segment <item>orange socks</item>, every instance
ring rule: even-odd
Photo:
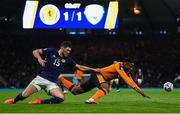
[[[105,96],[105,94],[107,93],[107,89],[105,92],[105,89],[101,90],[100,88],[91,98],[95,100],[104,96]]]
[[[70,89],[73,85],[74,84],[63,77],[62,77],[58,80],[68,89]]]

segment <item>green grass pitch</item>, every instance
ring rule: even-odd
[[[20,113],[128,113],[180,113],[180,90],[174,90],[171,92],[165,92],[164,90],[160,89],[151,89],[143,90],[152,98],[150,99],[144,98],[131,89],[127,89],[127,90],[122,89],[120,92],[112,91],[107,95],[101,99],[97,100],[99,104],[88,105],[90,104],[84,104],[84,101],[94,94],[96,92],[94,91],[93,91],[83,94],[75,96],[69,93],[65,95],[65,100],[64,102],[60,104],[38,105],[32,105],[28,104],[28,101],[38,97],[39,98],[49,98],[49,95],[48,97],[44,91],[35,94],[23,101],[16,104],[11,105],[7,105],[3,104],[4,100],[11,98],[15,96],[20,92],[22,91],[18,90],[9,91],[1,90],[0,93],[0,113],[9,113],[13,112]]]

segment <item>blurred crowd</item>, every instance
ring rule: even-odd
[[[151,39],[137,38],[125,38],[123,39],[116,37],[111,38],[101,37],[76,37],[69,38],[57,36],[40,36],[31,35],[33,36],[21,35],[7,35],[0,34],[0,87],[22,88],[26,86],[36,75],[40,66],[32,54],[32,51],[37,48],[42,48],[51,47],[59,49],[60,43],[65,40],[72,40],[73,48],[71,56],[79,63],[90,66],[95,67],[103,67],[112,64],[114,60],[135,62],[135,69],[141,68],[144,78],[142,85],[142,87],[162,87],[164,83],[168,81],[173,82],[175,78],[180,75],[180,44],[179,46],[180,39],[176,38],[155,38]],[[66,72],[69,73],[73,73],[73,69]]]

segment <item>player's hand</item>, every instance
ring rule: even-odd
[[[151,97],[146,95],[144,97],[151,99]]]
[[[46,61],[40,58],[39,60],[38,58],[38,61],[41,66],[45,66]]]
[[[134,90],[136,90],[136,92],[137,92],[142,95],[142,96],[150,99],[150,97],[145,94],[141,89],[135,87]]]
[[[101,72],[100,68],[96,68],[95,67],[94,72],[99,73]]]

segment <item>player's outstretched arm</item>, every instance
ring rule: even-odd
[[[133,78],[131,78],[122,70],[116,69],[119,74],[119,76],[123,77],[122,78],[126,83],[128,85],[133,88],[133,89],[144,97],[149,98],[151,98],[145,94],[137,85],[132,79]]]
[[[145,94],[141,89],[135,87],[134,89],[133,87],[133,89],[144,97],[149,98],[151,98]]]
[[[45,66],[45,63],[46,61],[42,59],[41,55],[42,53],[42,49],[35,49],[37,50],[33,50],[33,54],[34,56],[38,61],[41,66]]]
[[[100,69],[98,68],[93,68],[82,65],[76,64],[75,67],[80,70],[86,72],[90,71],[91,72],[100,72]]]

